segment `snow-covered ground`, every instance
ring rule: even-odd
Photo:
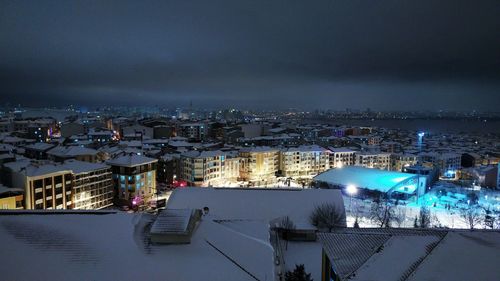
[[[428,207],[430,211],[431,221],[431,227],[439,227],[463,229],[468,229],[469,227],[465,220],[460,215],[458,208],[452,208],[449,210],[439,206],[433,207],[432,205]],[[358,212],[358,222],[361,227],[378,227],[378,225],[370,220],[370,212],[372,201],[368,200],[361,200],[344,196],[344,200],[347,214],[347,225],[351,227],[354,225],[355,217],[355,213]],[[399,225],[392,223],[392,227],[413,227],[414,223],[415,217],[419,215],[420,207],[414,203],[410,203],[406,205],[400,204],[396,207],[396,212],[400,212],[404,218],[404,221]],[[484,223],[475,227],[478,228],[484,228]],[[475,207],[480,211],[482,211],[480,207],[476,205]]]

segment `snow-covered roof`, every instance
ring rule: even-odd
[[[500,232],[494,231],[433,230],[429,229],[357,229],[337,229],[330,233],[319,233],[318,238],[332,263],[332,267],[341,279],[358,280],[386,281],[397,280],[452,280],[456,281],[467,280],[496,280],[500,271],[498,267],[498,248],[500,244]]]
[[[0,259],[2,270],[2,279],[11,280],[180,280],[188,281],[209,280],[274,280],[274,252],[268,241],[248,236],[235,229],[218,223],[205,216],[195,229],[190,244],[174,245],[158,245],[151,242],[146,226],[154,221],[154,216],[146,214],[105,213],[55,214],[40,212],[46,215],[27,214],[23,215],[0,215],[0,239],[2,243],[2,255]]]
[[[95,155],[99,152],[97,150],[80,146],[57,146],[47,152],[47,154],[56,156],[57,157],[74,157],[84,155]]]
[[[0,196],[2,195],[6,195],[14,193],[23,193],[24,191],[23,189],[19,188],[13,188],[7,187],[1,184],[0,185]]]
[[[25,146],[25,149],[30,149],[40,151],[44,151],[54,147],[56,145],[52,144],[40,142],[39,142]]]
[[[329,147],[329,150],[333,152],[334,153],[354,153],[357,152],[353,150],[348,148],[342,147],[334,148],[336,147]]]
[[[263,152],[261,153],[275,152],[280,151],[276,148],[275,148],[267,146],[260,146],[256,147],[249,147],[243,148],[239,151],[244,152]]]
[[[320,146],[316,145],[301,145],[303,146],[285,148],[283,151],[290,152],[329,152],[329,150]]]
[[[93,163],[74,160],[73,159],[71,160],[66,160],[63,165],[64,168],[70,170],[74,173],[77,174],[81,173],[88,172],[110,168],[111,167],[107,165],[102,163]]]
[[[181,154],[182,156],[192,158],[204,158],[215,157],[224,155],[224,153],[223,152],[219,150],[211,151],[199,151],[191,150],[193,151],[188,151]]]
[[[352,185],[361,188],[373,190],[377,190],[381,192],[388,192],[393,188],[411,178],[417,177],[417,175],[408,173],[397,172],[353,166],[347,166],[342,168],[331,169],[318,175],[314,179],[315,181],[327,183],[331,185],[345,186]]]
[[[62,165],[63,164],[48,162],[49,161],[41,162],[33,161],[26,159],[21,159],[23,160],[18,160],[14,162],[5,163],[4,166],[10,169],[15,172],[20,172],[29,177],[34,177],[56,173],[60,174],[63,173],[67,173],[72,172]]]
[[[209,213],[215,217],[222,219],[237,219],[270,221],[284,216],[288,216],[293,220],[296,225],[310,227],[309,221],[309,217],[315,207],[325,203],[330,203],[336,206],[339,212],[345,215],[344,202],[340,191],[331,189],[291,189],[247,188],[243,189],[237,188],[182,188],[174,191],[170,197],[167,206],[170,209],[202,209],[205,207],[209,207]]]
[[[137,153],[129,153],[129,154],[118,156],[116,158],[108,160],[107,164],[115,166],[132,167],[156,162],[159,160],[152,158],[151,158],[141,155],[137,155]]]

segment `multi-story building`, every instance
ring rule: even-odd
[[[223,164],[224,174],[224,176],[225,180],[235,182],[233,181],[237,181],[240,177],[240,164],[241,158],[237,156],[239,155],[237,151],[231,151],[226,153],[224,166]]]
[[[115,193],[116,199],[121,200],[120,204],[144,205],[156,194],[156,173],[158,160],[133,153],[121,155],[113,159],[107,161],[107,164],[112,166],[112,170],[114,182]]]
[[[356,151],[346,148],[335,148],[329,147],[330,153],[330,168],[341,168],[345,166],[350,166],[355,165],[355,155]]]
[[[10,176],[10,186],[16,188],[21,188],[25,190],[24,205],[26,209],[71,209],[73,204],[72,193],[72,172],[62,165],[24,160],[17,160],[19,161],[3,164]]]
[[[9,188],[4,186],[0,184],[0,209],[23,209],[24,194],[24,190],[19,188]]]
[[[445,178],[449,178],[453,179],[456,178],[457,172],[461,167],[461,154],[453,153],[437,153],[434,152],[430,153],[421,153],[419,156],[423,164],[427,166],[431,166],[436,168],[440,170],[440,175]]]
[[[282,175],[288,177],[314,176],[330,168],[330,151],[317,145],[310,146],[302,146],[284,149],[280,153],[280,163],[279,167]]]
[[[188,123],[186,124],[180,124],[178,130],[177,135],[180,136],[187,138],[192,141],[201,141],[206,139],[208,132],[208,128],[206,124],[204,123]]]
[[[157,166],[157,178],[158,182],[164,184],[168,185],[172,185],[177,178],[180,174],[180,154],[165,154],[159,158]]]
[[[384,170],[390,170],[391,164],[390,158],[390,154],[388,153],[379,152],[375,153],[365,152],[361,152],[356,154],[356,160],[355,165],[370,168],[374,168]]]
[[[253,184],[264,185],[270,184],[276,182],[276,174],[279,168],[279,150],[271,147],[254,147],[252,148],[244,148],[240,150],[239,155],[241,159],[240,166],[240,178]]]
[[[73,160],[69,160],[64,163],[64,167],[72,171],[73,177],[73,209],[83,209],[92,210],[105,208],[113,205],[113,191],[114,183],[112,177],[112,171],[110,166],[100,163],[92,163]]]
[[[224,174],[225,156],[223,152],[219,151],[197,151],[193,150],[181,154],[180,159],[180,178],[188,182],[188,184],[195,186],[209,186],[216,182],[220,181],[224,179]]]
[[[398,171],[400,172],[404,170],[402,168],[416,165],[418,161],[418,156],[411,154],[391,154],[390,158],[391,160],[391,170],[394,171]]]

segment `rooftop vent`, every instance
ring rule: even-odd
[[[195,209],[164,209],[158,216],[152,226],[150,232],[152,242],[163,244],[189,244],[190,242],[193,230],[196,224],[201,219],[201,210]]]

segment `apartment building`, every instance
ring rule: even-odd
[[[116,199],[121,200],[120,204],[144,205],[156,194],[156,173],[158,160],[133,153],[129,153],[120,155],[113,159],[108,160],[107,164],[111,166],[113,175],[115,193]]]
[[[72,171],[73,177],[73,209],[78,209],[91,210],[102,209],[113,205],[113,188],[114,184],[113,180],[111,167],[105,164],[84,162],[75,160],[69,160],[64,163],[64,167]]]
[[[302,146],[283,149],[280,153],[279,169],[282,175],[288,177],[314,176],[329,169],[330,167],[330,150],[324,148],[317,145],[312,145],[310,146]]]
[[[390,170],[391,164],[390,153],[376,152],[373,153],[369,152],[361,152],[356,154],[355,159],[356,157],[355,165],[370,168],[374,168],[384,170]]]
[[[406,167],[408,167],[416,165],[418,161],[418,156],[413,154],[392,154],[390,155],[391,163],[391,168],[389,168],[393,171],[397,171],[401,172]]]
[[[24,189],[24,205],[26,209],[72,209],[73,199],[72,186],[72,172],[62,165],[53,163],[32,161],[28,160],[19,160],[17,161],[4,164],[4,168],[9,175],[9,184],[11,187]]]
[[[330,168],[341,168],[345,166],[351,166],[355,165],[355,155],[356,151],[346,148],[337,148],[329,147],[330,153]]]
[[[180,178],[188,182],[189,185],[196,186],[208,186],[217,181],[220,181],[224,179],[225,156],[223,152],[219,151],[197,151],[193,150],[181,154],[180,159]]]
[[[240,167],[240,178],[253,184],[265,185],[276,182],[276,174],[279,168],[279,149],[263,146],[265,147],[260,147],[244,148],[239,151],[239,157],[241,158]]]

